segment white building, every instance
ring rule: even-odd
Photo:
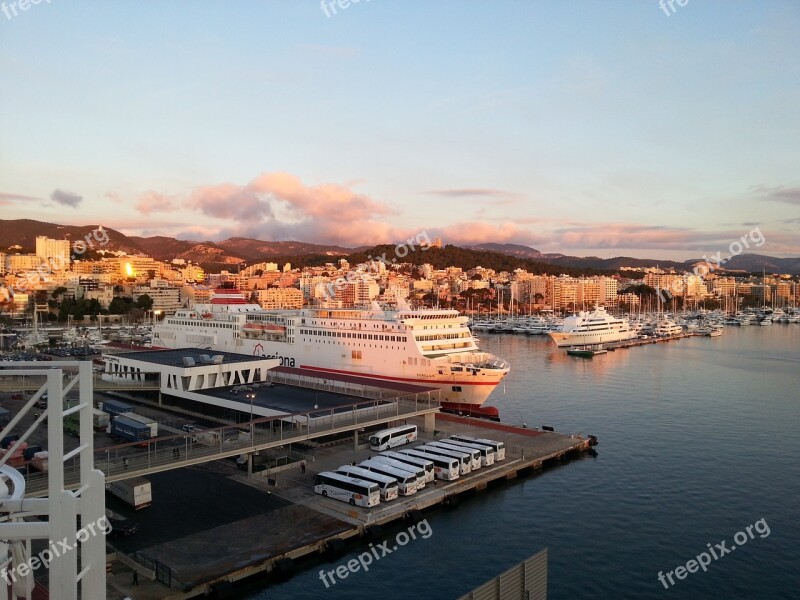
[[[69,240],[58,240],[42,236],[36,236],[36,249],[35,254],[46,263],[54,270],[63,270],[68,268],[70,263],[71,246]]]

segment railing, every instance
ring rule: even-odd
[[[135,562],[154,573],[157,581],[160,581],[170,588],[184,589],[186,586],[176,578],[174,570],[168,566],[162,563],[158,560],[150,557],[142,552],[137,551],[132,553],[126,554],[127,558]]]
[[[94,449],[94,466],[105,473],[107,481],[121,480],[151,472],[156,472],[266,449],[382,423],[440,408],[440,404],[427,393],[419,393],[393,399],[391,402],[377,400],[273,417],[265,417],[237,426],[224,426],[216,429],[170,436]],[[28,493],[39,493],[46,488],[47,475],[42,473],[29,473],[27,477]],[[78,464],[64,465],[67,484],[78,482],[80,472]]]

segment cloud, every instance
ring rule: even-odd
[[[771,187],[760,185],[758,186],[751,186],[750,191],[755,194],[760,195],[765,200],[781,202],[796,205],[800,205],[800,187],[793,187],[777,186]]]
[[[297,177],[287,172],[262,173],[246,184],[223,183],[200,186],[181,196],[170,195],[150,190],[139,196],[136,207],[140,213],[148,215],[160,212],[170,212],[180,209],[190,209],[212,218],[232,221],[232,225],[220,227],[220,233],[267,239],[293,239],[318,241],[322,243],[344,244],[356,239],[358,243],[382,242],[398,234],[394,228],[375,219],[395,212],[390,206],[355,191],[348,185],[331,183],[313,186],[305,184]]]
[[[56,189],[50,194],[50,199],[58,204],[77,208],[83,200],[82,196],[80,196],[72,192],[65,191],[60,189]]]
[[[2,192],[0,192],[0,201],[38,201],[42,199],[40,198],[21,194]]]
[[[152,190],[148,190],[139,196],[137,200],[136,208],[140,213],[148,215],[157,212],[171,212],[177,210],[176,199],[174,196],[170,196],[156,192]]]
[[[431,190],[425,193],[428,194],[449,197],[489,197],[498,198],[521,197],[521,195],[513,192],[496,189],[474,188],[457,188],[455,189]]]

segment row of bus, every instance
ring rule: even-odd
[[[417,440],[416,426],[404,426],[379,432],[373,436],[380,443],[371,445],[379,447],[384,446],[381,453],[357,465],[345,465],[336,470],[318,474],[315,479],[315,493],[365,507],[375,506],[381,501],[390,501],[401,495],[412,495],[436,478],[449,481],[505,458],[505,447],[502,442],[457,435],[438,441],[431,442],[414,448],[393,450],[388,449]],[[392,443],[400,439],[401,443]]]

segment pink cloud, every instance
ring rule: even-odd
[[[177,210],[177,199],[173,196],[169,196],[152,190],[148,190],[139,196],[137,201],[136,208],[141,214],[150,214],[158,212],[171,212]],[[108,196],[113,193],[109,193]]]

